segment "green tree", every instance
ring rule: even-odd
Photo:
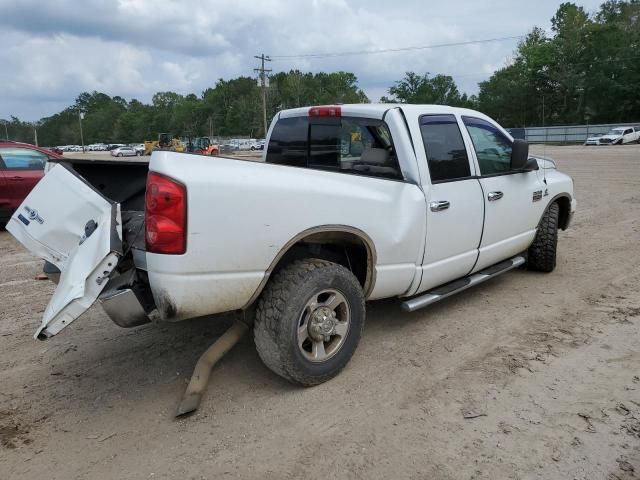
[[[472,107],[475,103],[475,98],[470,98],[465,94],[461,94],[455,82],[451,76],[439,74],[430,78],[428,73],[423,75],[419,75],[414,72],[406,72],[405,77],[400,80],[395,82],[395,85],[389,88],[389,93],[392,97],[382,97],[381,101],[387,103],[437,104],[443,105],[467,107]]]
[[[640,96],[636,93],[640,80],[640,0],[609,0],[602,4],[598,12],[591,16],[582,8],[573,3],[562,3],[551,21],[553,34],[548,37],[541,29],[535,28],[518,47],[510,64],[497,71],[486,81],[480,83],[479,108],[506,125],[513,126],[608,122],[634,122],[640,120]]]

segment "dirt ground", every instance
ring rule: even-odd
[[[347,368],[333,381],[308,389],[293,387],[263,367],[248,337],[216,368],[200,411],[192,417],[177,421],[172,416],[198,355],[217,337],[228,319],[219,318],[122,330],[95,307],[61,334],[43,343],[32,339],[54,285],[34,279],[42,266],[4,231],[0,234],[0,479],[104,479],[299,478],[516,479],[632,479],[640,476],[640,147],[546,147],[546,153],[575,178],[578,212],[570,229],[560,234],[558,270],[548,275],[517,270],[414,314],[403,313],[393,300],[368,305],[368,322],[358,350]]]

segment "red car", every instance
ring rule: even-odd
[[[36,184],[44,176],[44,166],[49,159],[60,159],[64,157],[52,151],[24,143],[0,140],[0,225],[4,225]]]

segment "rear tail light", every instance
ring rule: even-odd
[[[309,117],[341,117],[341,106],[318,106],[316,107],[311,107],[309,110]]]
[[[185,186],[172,179],[156,173],[150,172],[147,178],[145,201],[145,228],[146,250],[151,253],[172,254],[183,254],[186,250],[186,205],[187,199]]]

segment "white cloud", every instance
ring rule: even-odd
[[[536,24],[546,28],[560,1],[495,0],[489,4],[472,0],[459,0],[455,2],[366,0],[182,0],[20,0],[0,0],[0,83],[0,118],[14,114],[31,120],[51,114],[70,104],[81,91],[97,90],[109,94],[149,101],[155,91],[166,90],[199,94],[218,79],[254,74],[255,54],[285,55],[384,49],[465,41],[525,34]],[[305,58],[275,59],[269,66],[277,71],[295,68],[307,71],[351,71],[357,75],[364,90],[375,101],[407,71],[451,74],[464,92],[475,93],[478,83],[509,58],[517,43],[509,41],[438,49],[314,59]],[[595,9],[601,0],[583,0],[588,9]]]

